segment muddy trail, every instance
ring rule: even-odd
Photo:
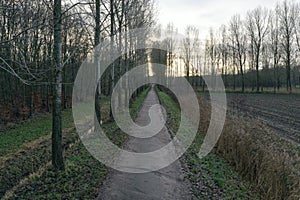
[[[164,199],[191,199],[190,185],[189,181],[185,178],[185,172],[181,165],[180,161],[176,161],[171,165],[158,171],[148,173],[136,174],[127,173],[111,170],[106,181],[100,189],[99,195],[97,199],[101,199],[105,200],[116,199],[130,200],[135,199],[143,200]],[[130,137],[123,148],[133,152],[140,153],[149,152],[157,150],[161,148],[170,142],[171,138],[167,128],[165,126],[156,136],[145,139],[141,139]],[[144,102],[135,122],[139,125],[143,126],[147,125],[150,121],[148,114],[149,109],[154,105],[159,104],[159,99],[153,87],[149,92]]]

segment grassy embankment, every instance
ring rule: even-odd
[[[188,177],[193,186],[193,192],[194,196],[198,199],[204,199],[209,197],[213,198],[232,199],[258,199],[251,190],[248,182],[243,180],[233,168],[222,158],[215,154],[215,152],[210,153],[207,157],[201,160],[197,155],[201,145],[204,137],[203,133],[199,132],[196,137],[193,143],[189,149],[185,154],[183,159],[189,168],[188,173]],[[180,112],[178,105],[166,92],[157,89],[158,94],[161,101],[167,112],[168,118],[168,124],[169,128],[175,132],[178,128],[181,119]]]

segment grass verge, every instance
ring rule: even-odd
[[[251,190],[248,182],[242,179],[239,175],[226,161],[215,154],[214,152],[210,154],[204,159],[201,160],[197,155],[203,140],[203,134],[199,132],[196,137],[193,143],[189,149],[184,155],[183,160],[187,165],[188,169],[188,177],[192,185],[193,192],[194,198],[199,199],[258,199]],[[174,132],[177,130],[180,122],[180,111],[178,106],[172,98],[164,91],[157,89],[157,92],[160,99],[167,112],[168,118],[168,125],[170,129]]]
[[[52,128],[52,114],[46,114],[38,119],[36,119],[17,125],[13,128],[2,132],[0,132],[0,160],[2,156],[6,156],[25,147],[24,144],[29,143],[38,139],[44,136],[49,136],[51,132]],[[67,110],[62,113],[63,125],[63,129],[69,128],[73,126],[73,123],[71,110]]]
[[[51,117],[47,116],[43,116],[41,120],[35,120],[28,123],[33,125],[30,132],[29,125],[20,126],[15,129],[3,134],[1,138],[2,142],[7,138],[9,143],[13,145],[6,147],[2,146],[5,152],[10,152],[0,158],[0,198],[5,194],[5,192],[17,184],[23,179],[33,173],[39,170],[46,163],[50,161],[51,157],[51,127],[47,125],[51,124]],[[63,113],[64,124],[63,139],[63,145],[65,149],[66,149],[78,139],[77,135],[73,126],[72,120],[71,111],[67,111]],[[16,140],[17,147],[13,142],[13,138],[17,133]]]
[[[65,152],[64,156],[65,158],[66,168],[64,172],[56,172],[49,163],[51,154],[51,141],[46,139],[43,143],[36,142],[36,148],[34,148],[30,151],[24,150],[25,158],[21,153],[20,156],[15,156],[10,160],[6,161],[1,169],[1,176],[5,177],[5,182],[0,184],[6,186],[1,189],[0,197],[5,194],[4,199],[92,199],[96,197],[99,191],[99,187],[105,178],[107,173],[107,168],[101,163],[92,157],[79,140],[76,132],[74,128],[67,131],[64,137],[64,141],[68,140],[71,137],[75,139],[70,142],[69,147]],[[126,140],[126,135],[122,134],[114,122],[108,122],[108,120],[104,120],[103,128],[108,136],[117,145],[122,145]],[[146,90],[140,94],[131,105],[131,111],[134,117],[135,116],[147,94],[148,90]],[[107,97],[104,103],[102,101],[102,107],[103,113],[109,113],[109,100]],[[20,160],[24,160],[22,164],[19,164]]]

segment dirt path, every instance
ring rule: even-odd
[[[140,174],[134,174],[124,173],[113,170],[111,170],[107,180],[100,189],[100,193],[97,199],[108,200],[114,200],[118,199],[127,200],[143,200],[164,199],[168,200],[185,199],[191,199],[190,184],[185,178],[184,170],[183,170],[179,161],[177,161],[168,167],[155,172]],[[170,135],[167,129],[165,128],[154,137],[147,139],[141,139],[130,137],[124,148],[131,151],[141,153],[148,152],[159,149],[171,141]],[[140,125],[147,125],[149,122],[148,111],[150,107],[159,103],[158,96],[152,87],[145,100],[136,120],[136,123]]]

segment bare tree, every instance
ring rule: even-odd
[[[285,1],[280,5],[279,6],[278,12],[280,23],[280,27],[281,33],[280,31],[281,39],[282,37],[281,43],[284,53],[284,57],[286,68],[286,84],[287,90],[291,92],[292,91],[291,78],[291,73],[292,53],[294,39],[295,23],[294,24],[296,17],[296,9],[295,4]]]
[[[175,74],[172,74],[174,58],[175,54],[174,49],[175,51],[176,41],[175,37],[177,33],[179,31],[175,28],[173,23],[169,23],[167,26],[166,32],[167,36],[166,40],[165,40],[168,52],[168,63],[167,78],[170,79]]]
[[[110,38],[111,36],[110,47],[111,51],[113,51],[114,47],[115,43],[114,45],[115,39],[114,41],[115,33],[115,17],[114,4],[114,0],[110,0]],[[112,95],[115,83],[115,65],[113,61],[111,68],[111,72],[110,76],[111,80],[110,91],[110,95]],[[112,109],[114,109],[114,102],[112,102],[112,105],[110,107],[110,120],[113,121],[113,113]],[[111,55],[113,55],[113,52],[111,52]]]
[[[55,168],[59,170],[63,170],[64,168],[63,154],[62,141],[62,124],[61,117],[62,104],[61,100],[62,96],[62,42],[61,33],[62,29],[61,14],[61,0],[54,0],[53,16],[54,22],[53,20],[54,26],[54,43],[53,54],[55,66],[54,73],[55,71],[55,85],[53,103],[53,117],[52,140],[52,163]]]
[[[225,86],[227,85],[227,81],[228,67],[228,59],[229,55],[228,48],[229,44],[228,42],[227,27],[224,25],[222,25],[220,29],[221,40],[221,44],[219,46],[219,50],[221,55],[222,67],[222,76],[224,76],[225,80]]]
[[[101,14],[100,5],[100,0],[95,0],[95,7],[96,11],[95,22],[95,48],[96,46],[95,53],[95,62],[97,69],[97,76],[98,84],[97,89],[95,102],[96,120],[96,124],[98,121],[101,122],[101,107],[100,103],[101,93],[101,80],[100,73],[101,75],[100,60],[100,53],[98,48],[97,47],[100,43],[100,39],[101,27],[100,22],[101,24],[100,18]]]
[[[209,54],[211,69],[211,75],[215,75],[217,73],[216,66],[217,62],[218,64],[218,52],[217,43],[213,29],[211,27],[210,31],[209,46]]]
[[[232,48],[233,48],[235,52],[234,55],[236,55],[239,66],[242,79],[242,92],[246,91],[245,90],[245,85],[244,68],[246,60],[247,46],[247,39],[243,24],[243,23],[241,20],[239,15],[235,15],[231,20],[230,27],[230,33],[231,31],[233,41],[232,44],[234,44]]]
[[[185,65],[186,75],[189,82],[190,80],[190,73],[191,71],[193,54],[196,46],[197,46],[197,42],[199,35],[199,31],[196,27],[192,26],[188,26],[186,29],[186,34],[184,39],[183,40],[183,51],[184,55],[183,57]]]
[[[278,91],[280,86],[279,69],[279,64],[281,57],[280,41],[279,22],[279,18],[277,10],[278,10],[278,6],[277,6],[275,11],[270,12],[270,22],[269,20],[270,26],[269,24],[270,32],[269,36],[270,46],[270,51],[272,55],[273,61],[273,66],[274,74],[273,80],[274,88],[274,92],[276,92],[276,88]]]
[[[247,26],[248,33],[254,45],[255,62],[256,70],[256,91],[259,92],[260,88],[260,87],[259,66],[260,62],[261,51],[263,43],[264,40],[267,34],[268,28],[268,13],[267,9],[263,9],[259,7],[254,10],[248,13],[246,26]]]
[[[296,40],[298,51],[299,53],[300,51],[300,10],[299,12],[300,7],[300,3],[297,4],[293,6],[297,7],[295,9],[296,14],[295,12],[294,26],[295,24],[295,34]]]

